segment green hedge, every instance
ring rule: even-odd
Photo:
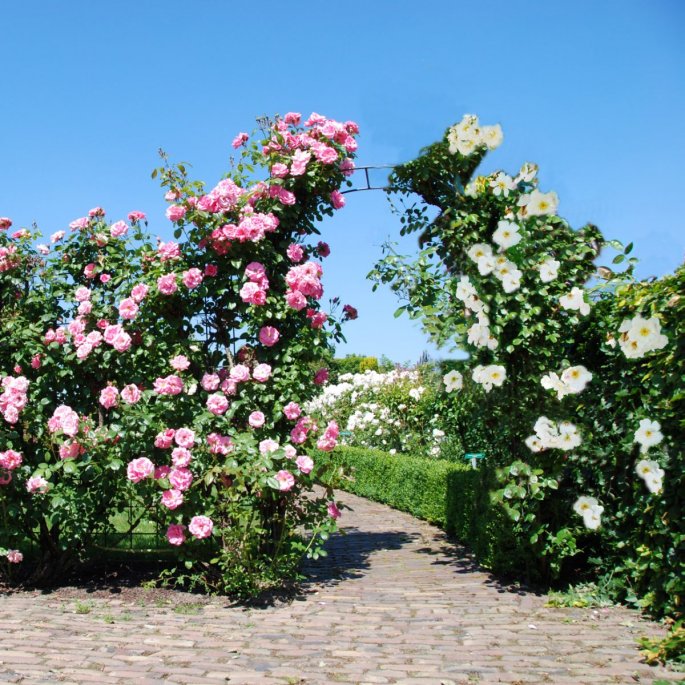
[[[490,504],[488,492],[491,488],[489,472],[485,469],[474,470],[469,466],[456,462],[405,455],[391,455],[382,451],[351,447],[340,447],[332,454],[324,455],[333,465],[344,467],[353,477],[341,487],[357,495],[386,504],[438,525],[471,549],[480,565],[498,573],[515,575],[520,578],[527,578],[529,570],[525,550],[519,549],[512,533],[509,520],[500,508]]]

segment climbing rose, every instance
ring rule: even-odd
[[[28,479],[26,486],[27,491],[32,494],[37,492],[40,494],[44,494],[49,489],[49,484],[47,480],[40,476],[35,476]]]
[[[161,499],[162,503],[165,507],[171,510],[175,509],[183,503],[184,499],[183,493],[181,491],[173,489],[163,491]]]
[[[117,406],[118,402],[118,398],[119,392],[117,388],[113,386],[108,386],[100,391],[99,401],[102,406],[108,409]]]
[[[177,355],[170,360],[170,364],[175,370],[179,371],[183,371],[188,369],[190,365],[190,362],[186,356],[182,355]]]
[[[141,392],[137,386],[133,384],[129,384],[124,387],[121,392],[121,396],[122,400],[128,404],[136,404],[140,400],[141,396]]]
[[[265,382],[271,377],[272,369],[270,365],[262,363],[256,366],[253,371],[253,377],[256,381],[261,382]]]
[[[212,533],[213,529],[213,522],[208,516],[194,516],[191,520],[188,529],[191,534],[197,539],[201,539],[209,537]]]
[[[157,279],[157,285],[158,289],[162,294],[166,295],[170,295],[177,291],[178,288],[176,280],[176,274],[171,273],[162,276]]]
[[[184,532],[186,530],[186,526],[177,524],[170,524],[167,530],[166,537],[170,544],[177,546],[179,546],[184,543],[186,539]]]
[[[263,413],[259,411],[255,411],[250,414],[248,421],[249,425],[254,428],[260,428],[264,425],[265,421],[265,417]]]
[[[341,515],[340,511],[334,502],[329,502],[327,508],[328,513],[330,517],[334,519],[338,519]]]
[[[301,410],[300,406],[296,403],[291,401],[285,406],[283,411],[286,418],[292,420],[296,420],[301,414]]]
[[[216,415],[222,415],[228,410],[229,403],[225,396],[219,393],[217,393],[209,396],[206,403],[207,409],[212,413]]]
[[[310,457],[305,455],[297,456],[296,463],[297,467],[302,473],[306,474],[310,473],[314,466],[314,462]]]
[[[174,440],[178,446],[183,447],[187,449],[191,449],[194,445],[195,441],[195,432],[187,428],[179,428],[175,433]]]
[[[260,329],[259,334],[259,339],[261,343],[268,347],[275,345],[278,341],[280,337],[280,333],[275,327],[269,326],[265,326]]]
[[[284,491],[290,491],[295,484],[295,477],[289,471],[285,470],[279,470],[275,477],[279,484],[279,490]]]
[[[137,483],[144,479],[153,476],[155,468],[153,463],[146,456],[132,460],[127,467],[127,473],[128,479],[135,483]]]
[[[189,289],[193,289],[199,286],[202,282],[203,278],[203,274],[198,268],[192,268],[182,273],[182,280],[185,286]]]
[[[21,563],[23,560],[23,555],[20,551],[16,550],[10,550],[6,553],[6,557],[9,563]]]

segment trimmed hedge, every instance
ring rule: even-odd
[[[341,447],[323,457],[334,466],[343,467],[353,478],[342,483],[343,489],[363,497],[386,504],[438,525],[471,549],[480,565],[501,574],[513,574],[526,580],[530,575],[525,551],[520,549],[512,533],[510,522],[500,507],[490,504],[489,493],[491,486],[489,472],[483,469],[474,470],[469,466],[456,462],[406,455],[393,455],[377,450],[352,447]]]

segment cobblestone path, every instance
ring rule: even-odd
[[[260,608],[235,607],[221,599],[182,595],[182,602],[162,600],[153,592],[136,601],[107,596],[24,593],[0,596],[0,683],[152,684],[162,683],[230,685],[256,683],[304,684],[321,683],[473,684],[514,683],[591,684],[680,682],[682,676],[641,664],[634,640],[641,635],[659,635],[662,629],[626,609],[565,609],[545,607],[546,597],[502,588],[497,581],[473,565],[462,548],[451,545],[439,530],[408,515],[342,492],[339,498],[353,509],[346,512],[347,534],[330,541],[330,556],[313,573],[312,579],[295,599]]]

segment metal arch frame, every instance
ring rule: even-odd
[[[355,167],[352,173],[363,171],[366,184],[365,187],[353,188],[341,191],[341,194],[347,194],[357,192],[372,190],[381,190],[385,191],[388,190],[388,186],[372,186],[369,175],[369,170],[380,169],[395,169],[397,165],[387,164],[385,165],[371,165]]]

